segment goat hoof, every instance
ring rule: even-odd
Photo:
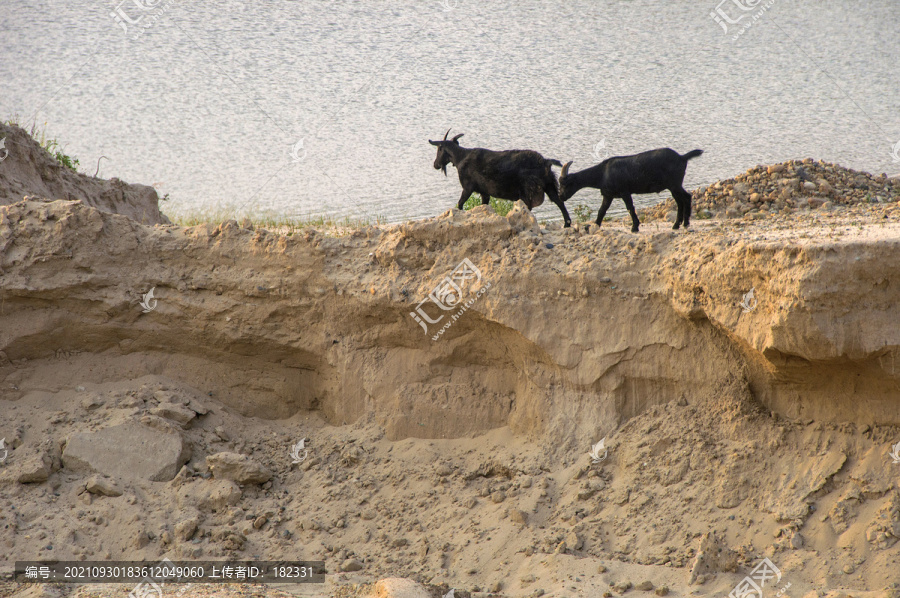
[[[639,232],[639,228],[637,227],[632,227],[631,232],[633,233],[635,233]]]
[[[680,223],[676,223],[673,227],[673,230],[678,230],[680,227]]]
[[[564,228],[570,228],[571,226],[571,222],[565,222],[564,224]]]

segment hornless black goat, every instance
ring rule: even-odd
[[[564,202],[581,189],[587,187],[600,189],[603,199],[596,222],[599,227],[614,197],[622,197],[632,219],[632,232],[639,232],[639,222],[632,200],[632,194],[654,193],[669,189],[676,203],[677,213],[674,229],[678,229],[683,222],[685,228],[689,227],[691,211],[691,194],[682,187],[688,160],[702,155],[703,150],[697,149],[681,155],[669,148],[663,148],[628,156],[613,157],[585,170],[570,174],[568,170],[572,163],[568,162],[562,169],[559,180],[560,200]]]
[[[529,150],[494,151],[481,148],[462,148],[458,141],[462,133],[448,140],[449,129],[443,140],[439,141],[428,140],[430,144],[438,146],[434,167],[446,173],[447,165],[451,163],[456,167],[462,188],[462,192],[457,208],[463,209],[464,204],[473,192],[480,193],[483,204],[488,204],[491,197],[515,201],[521,199],[530,210],[542,205],[545,194],[561,209],[566,228],[570,226],[571,220],[563,202],[559,197],[557,180],[551,168],[562,165],[561,161],[545,159],[540,153]]]

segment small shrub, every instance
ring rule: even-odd
[[[512,201],[491,197],[489,203],[492,209],[499,215],[504,217],[511,211],[515,204]],[[477,206],[483,204],[480,195],[472,194],[465,203],[463,207],[464,210],[469,210]]]
[[[64,153],[59,145],[57,139],[48,138],[46,133],[47,123],[44,123],[42,128],[38,133],[35,121],[27,133],[38,142],[40,146],[53,156],[59,163],[73,171],[77,172],[77,168],[80,164],[78,159]],[[15,126],[21,126],[17,114],[12,118],[4,121],[6,125]]]
[[[582,204],[575,207],[573,211],[575,218],[576,222],[580,223],[584,223],[592,220],[592,211],[590,207],[584,204]]]

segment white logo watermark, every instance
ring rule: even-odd
[[[297,163],[303,160],[306,156],[306,151],[304,147],[304,141],[302,138],[292,146],[290,154],[293,162]]]
[[[173,4],[174,0],[168,0],[165,5],[160,6],[161,0],[122,0],[109,14],[122,29],[125,33],[129,33],[129,25],[137,29],[137,35],[141,34],[153,25],[166,10]],[[129,3],[134,5],[127,13],[123,6]],[[145,22],[144,17],[153,17]],[[131,17],[136,14],[136,18]]]
[[[592,464],[596,464],[601,462],[606,459],[608,454],[608,450],[605,446],[605,437],[593,446],[589,452],[590,458],[591,456]],[[601,451],[604,451],[601,457]]]
[[[601,162],[605,160],[609,157],[609,151],[606,147],[605,137],[599,141],[593,148],[592,155],[597,162]]]
[[[161,584],[156,582],[155,578],[147,576],[128,593],[128,598],[162,598],[164,594],[162,587],[167,584],[163,581]],[[159,571],[162,575],[163,579],[175,576],[178,570],[170,559],[165,558],[157,564],[150,567],[150,571]],[[188,583],[173,595],[177,598],[181,596],[194,584]]]
[[[127,598],[162,598],[163,594],[162,588],[154,582],[141,582],[130,591]]]
[[[0,138],[0,151],[2,151],[2,155],[0,155],[0,162],[1,162],[8,156],[9,152],[7,148],[5,146],[6,137],[2,137],[4,138]]]
[[[763,589],[767,582],[778,583],[781,579],[782,575],[780,571],[768,558],[764,558],[751,572],[750,575],[746,576],[729,594],[729,598],[751,598],[755,596],[758,598],[763,598]],[[776,593],[776,597],[781,597],[792,584],[788,583]]]
[[[889,454],[892,459],[894,464],[900,464],[900,441],[898,443],[892,446],[892,450]],[[2,447],[2,441],[0,441],[0,447]]]
[[[458,0],[441,0],[440,3],[444,12],[448,12],[458,7]]]
[[[303,438],[291,447],[290,454],[292,460],[292,464],[299,464],[307,458],[308,454],[308,450],[305,449],[305,443],[307,439]],[[305,451],[303,456],[300,458],[300,451]]]
[[[475,296],[462,303],[463,289],[471,283],[480,283],[482,279],[481,272],[468,258],[464,258],[451,274],[443,279],[425,300],[421,301],[416,307],[416,311],[410,313],[411,317],[428,333],[428,324],[436,324],[443,320],[446,314],[442,314],[433,320],[424,309],[423,304],[430,301],[445,311],[459,310],[454,314],[450,314],[450,319],[437,332],[431,339],[435,341],[472,305],[491,287],[489,282],[482,285],[477,291]]]
[[[891,158],[892,156],[892,161],[896,163],[900,163],[900,140],[892,147]],[[2,148],[2,143],[0,143],[0,148]]]
[[[745,313],[750,313],[758,304],[758,300],[754,297],[755,286],[748,293],[744,295],[742,300],[740,306]]]
[[[735,40],[741,36],[761,18],[763,14],[773,6],[776,0],[768,0],[764,5],[760,6],[762,0],[721,0],[714,10],[710,11],[709,16],[722,27],[725,33],[729,33],[729,25],[739,25],[740,27],[731,39]],[[757,12],[751,15],[750,12],[758,8]]]
[[[158,303],[158,300],[154,298],[153,292],[154,294],[155,286],[149,292],[143,295],[143,299],[140,303],[140,305],[143,309],[142,313],[148,313],[156,308]]]
[[[8,450],[5,446],[5,438],[1,439],[0,440],[0,451],[2,451],[2,456],[0,456],[0,463],[6,462],[5,461],[8,455]]]

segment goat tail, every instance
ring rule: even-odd
[[[699,156],[703,154],[703,150],[699,149],[694,150],[690,151],[685,154],[681,156],[686,161]]]

